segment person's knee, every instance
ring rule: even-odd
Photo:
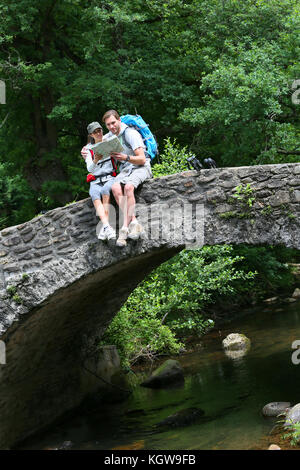
[[[131,184],[126,184],[124,188],[124,195],[129,196],[133,194],[134,192],[135,187]]]
[[[108,194],[102,194],[102,203],[105,204],[109,204],[110,200],[110,195]]]
[[[95,207],[97,207],[102,204],[102,202],[100,198],[101,197],[97,197],[93,199],[93,203]]]
[[[118,183],[114,183],[116,184],[113,184],[111,189],[113,194],[115,197],[118,196],[122,196],[122,189],[120,184]]]

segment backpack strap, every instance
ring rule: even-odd
[[[124,130],[123,135],[122,133],[122,138],[124,141],[125,145],[133,150],[129,143],[128,142],[126,138],[126,131],[129,127],[128,125]]]
[[[133,152],[135,152],[134,151],[131,146],[126,139],[126,138],[125,134],[127,129],[130,128],[136,130],[140,135],[146,148],[144,149],[144,153],[146,153],[150,159],[151,161],[151,158],[149,154],[146,141],[149,139],[147,138],[145,139],[137,129],[133,125],[129,126],[127,124],[127,126],[124,131],[122,135],[123,140],[127,147],[131,148]]]
[[[111,162],[113,167],[113,171],[112,171],[111,175],[115,177],[116,175],[117,177],[118,167],[118,166],[113,157],[109,157],[111,158]]]

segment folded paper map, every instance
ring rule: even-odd
[[[96,154],[101,155],[105,158],[109,157],[110,153],[113,152],[117,152],[121,153],[125,151],[120,141],[117,136],[113,136],[113,137],[103,141],[95,144],[90,147]]]

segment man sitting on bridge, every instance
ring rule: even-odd
[[[117,246],[124,247],[127,245],[127,237],[134,240],[138,239],[144,230],[138,222],[135,215],[135,202],[134,190],[147,179],[152,177],[150,162],[150,157],[147,152],[142,137],[138,131],[128,126],[122,122],[118,113],[114,110],[109,110],[104,115],[102,119],[109,131],[109,135],[114,135],[118,136],[124,148],[124,153],[110,153],[115,159],[120,162],[120,172],[115,179],[112,187],[112,191],[118,205],[123,213],[123,225],[119,232],[119,236],[116,242]]]

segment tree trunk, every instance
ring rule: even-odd
[[[57,146],[58,134],[56,126],[47,116],[51,111],[53,107],[53,100],[50,91],[46,89],[41,92],[40,97],[31,97],[32,107],[32,120],[34,128],[35,140],[37,146],[35,155],[30,158],[24,169],[25,175],[31,187],[36,191],[41,191],[42,185],[47,181],[65,181],[67,177],[60,160],[54,154]],[[64,204],[70,201],[72,198],[71,192],[65,192],[61,194],[57,193],[54,199],[59,203]]]

